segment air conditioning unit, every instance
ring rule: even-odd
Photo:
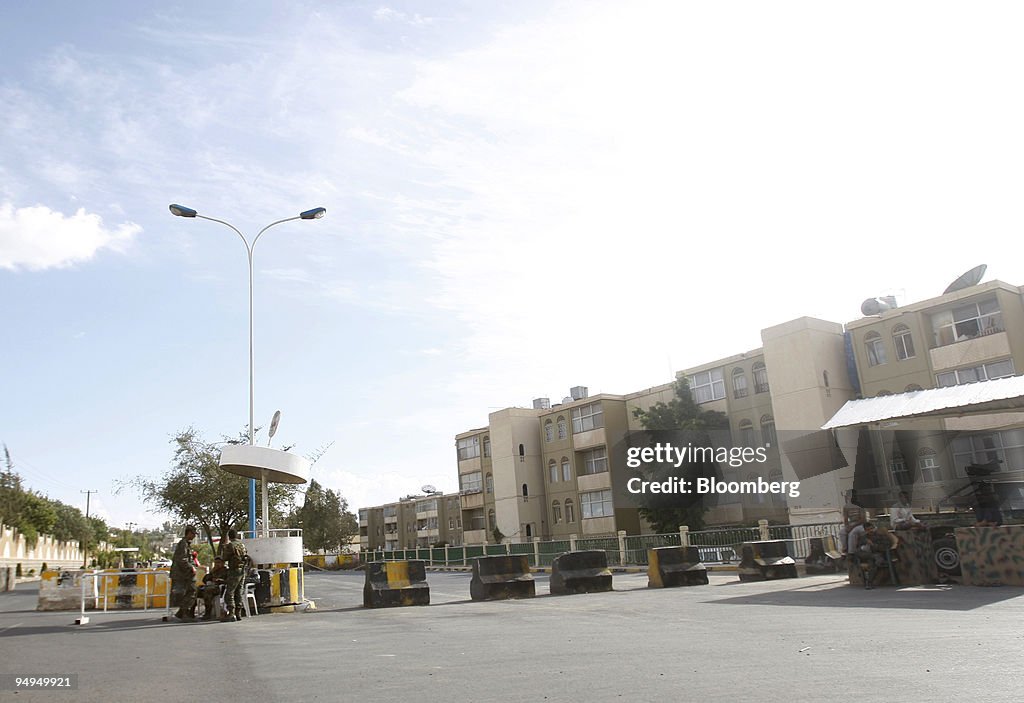
[[[570,389],[570,394],[573,400],[576,401],[588,398],[588,388],[583,386],[575,386]]]
[[[551,403],[549,398],[545,397],[535,398],[533,401],[533,409],[542,410],[551,410]]]

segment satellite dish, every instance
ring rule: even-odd
[[[437,492],[436,487],[430,484],[425,485],[420,488],[424,493],[428,494],[432,494]]]
[[[946,294],[965,289],[978,284],[986,271],[988,265],[982,264],[971,269],[960,276],[947,287],[943,293]]]
[[[269,438],[272,439],[276,433],[280,420],[281,415],[281,411],[277,410],[273,416],[269,430]]]

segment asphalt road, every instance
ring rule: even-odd
[[[361,608],[362,573],[307,574],[306,595],[318,601],[316,612],[259,616],[240,623],[165,624],[150,614],[93,614],[90,625],[74,626],[75,613],[37,613],[34,588],[0,595],[0,673],[28,675],[79,675],[78,691],[0,692],[0,700],[161,701],[212,697],[224,701],[780,701],[888,700],[905,702],[963,700],[1024,701],[1020,670],[1024,641],[1024,588],[945,587],[865,590],[846,586],[838,576],[821,576],[762,583],[739,583],[734,574],[713,574],[710,586],[647,590],[645,574],[615,574],[615,592],[561,597],[548,595],[547,577],[537,574],[537,598],[523,601],[470,602],[468,573],[429,573],[432,606],[370,610]]]

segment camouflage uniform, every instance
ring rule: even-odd
[[[196,603],[195,568],[192,557],[191,541],[185,536],[176,546],[172,560],[172,564],[170,572],[171,584],[171,605],[179,605],[175,616],[181,619],[192,616]]]
[[[214,610],[214,601],[220,594],[220,586],[226,583],[228,572],[227,568],[223,564],[214,567],[203,579],[203,584],[199,590],[205,605],[205,619],[212,619]]]
[[[233,541],[224,545],[222,549],[222,555],[227,565],[225,602],[228,615],[238,616],[242,609],[243,604],[246,569],[250,560],[245,547],[240,541]]]

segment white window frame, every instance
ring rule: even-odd
[[[478,435],[471,437],[465,438],[457,441],[458,453],[458,460],[461,461],[479,457],[480,455],[480,444]]]
[[[471,494],[483,492],[483,476],[481,471],[471,472],[472,473],[462,474],[459,476],[460,484],[460,494]]]
[[[605,473],[609,471],[607,448],[603,446],[582,452],[582,475],[593,475],[601,473]]]
[[[604,490],[593,491],[580,494],[581,514],[583,519],[587,519],[603,517],[610,517],[614,516],[614,508],[612,498],[612,492],[609,488]]]
[[[571,408],[572,428],[573,434],[577,434],[583,432],[603,427],[603,408],[601,402],[596,402],[576,408]]]
[[[994,379],[1011,377],[1015,375],[1015,371],[1012,357],[994,362],[988,362],[978,366],[961,368],[936,374],[936,387],[948,387],[958,385],[962,385]]]
[[[883,339],[878,332],[872,331],[867,334],[864,339],[864,343],[869,367],[879,366],[887,364],[887,355]]]
[[[893,328],[892,332],[893,342],[896,353],[897,360],[901,361],[910,359],[916,356],[911,330],[905,325],[900,324]]]
[[[768,393],[770,389],[767,371],[765,364],[761,362],[756,362],[752,368],[752,373],[754,384],[755,394]]]
[[[689,386],[695,403],[700,404],[726,398],[723,369],[719,368],[696,373],[689,377]]]

